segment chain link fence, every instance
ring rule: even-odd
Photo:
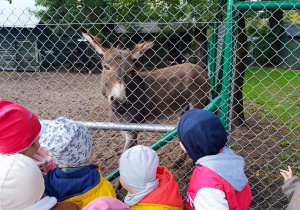
[[[123,150],[126,137],[121,133],[138,129],[138,143],[149,146],[177,125],[180,114],[194,105],[201,106],[206,96],[197,96],[195,92],[205,89],[202,84],[196,84],[197,88],[191,86],[197,78],[207,74],[206,82],[212,85],[206,105],[217,101],[210,109],[221,116],[224,123],[228,123],[229,145],[234,151],[245,159],[245,169],[253,195],[251,209],[284,209],[288,202],[281,190],[283,180],[278,171],[291,165],[295,175],[299,174],[300,144],[299,139],[300,29],[300,15],[298,3],[288,7],[284,7],[286,3],[276,1],[277,7],[269,7],[275,3],[262,2],[259,7],[250,7],[255,2],[244,2],[228,7],[225,1],[177,2],[159,1],[149,2],[123,1],[68,1],[57,3],[50,1],[36,1],[40,8],[15,9],[8,7],[0,8],[0,81],[1,98],[18,103],[33,111],[41,120],[52,120],[62,116],[86,123],[93,138],[93,145],[91,162],[99,165],[105,177],[118,167],[118,160]],[[193,161],[187,159],[180,165],[173,165],[180,152],[178,137],[157,150],[161,164],[170,169],[179,185],[181,196],[185,197],[190,177],[194,167]],[[104,82],[103,75],[107,76],[112,83],[113,78],[127,78],[126,99],[135,110],[130,112],[130,116],[139,116],[133,120],[121,111],[124,104],[115,105],[109,92],[115,85],[110,88]],[[185,77],[191,77],[186,84],[179,72],[187,63],[197,64],[204,69],[195,78],[190,72],[199,67],[192,67]],[[134,80],[135,88],[141,90],[134,100],[129,100],[132,83],[128,82],[128,76],[133,69],[135,75],[142,75],[142,80]],[[176,65],[183,65],[170,75],[166,75],[163,70],[153,77],[156,68],[176,69]],[[153,93],[146,95],[151,103],[146,112],[141,110],[145,105],[142,99],[147,91]],[[114,65],[104,65],[108,54],[113,55],[113,61],[126,58]],[[108,53],[108,49],[116,51],[123,49],[130,49],[130,55]],[[88,37],[92,35],[100,38],[93,47]],[[112,73],[112,69],[125,69],[126,73],[121,74]],[[85,37],[79,31],[81,26],[89,36]],[[221,94],[227,89],[232,91],[224,98]],[[112,111],[119,110],[122,116],[117,118]],[[230,103],[219,101],[221,95],[224,100],[230,99]],[[195,96],[199,98],[195,103],[189,100]],[[139,43],[148,43],[147,49],[142,47]],[[142,49],[139,55],[134,53],[137,48]],[[149,82],[153,78],[162,82]],[[154,46],[149,44],[154,37]],[[173,112],[169,112],[169,107],[174,107]],[[122,189],[119,196],[126,194]],[[130,61],[129,57],[138,59]],[[124,124],[127,119],[130,124]]]

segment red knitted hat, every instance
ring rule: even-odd
[[[26,149],[32,144],[38,135],[41,129],[41,125],[38,119],[32,112],[17,104],[16,103],[0,99],[0,153],[5,154],[12,154],[17,153]]]

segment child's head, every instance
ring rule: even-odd
[[[0,99],[0,153],[8,155],[16,153],[21,153],[27,156],[32,157],[38,150],[40,146],[39,143],[39,133],[41,129],[41,125],[38,119],[32,112],[17,104],[6,100]]]
[[[142,191],[146,188],[148,184],[155,181],[156,177],[157,167],[159,163],[159,159],[156,152],[148,147],[143,146],[139,145],[131,148],[127,150],[121,155],[119,167],[120,175],[120,180],[123,187],[125,189],[133,194]]]
[[[218,117],[210,111],[198,109],[193,109],[186,112],[181,118],[178,125],[177,129],[179,138],[182,145],[190,158],[196,161],[200,158],[209,155],[214,155],[220,152],[220,151],[225,145],[227,141],[227,136],[226,131],[223,125]]]
[[[56,120],[50,122],[40,138],[40,142],[41,146],[45,149],[52,158],[55,163],[59,165],[64,165],[76,167],[87,162],[90,156],[92,143],[91,137],[87,127],[82,124],[66,118],[61,117]]]
[[[0,159],[0,209],[7,210],[23,209],[32,205],[41,199],[45,189],[43,177],[36,163],[30,158],[20,154],[12,154],[14,155],[5,156]]]
[[[87,210],[129,210],[131,209],[122,202],[115,198],[110,197],[106,196],[104,196],[95,199],[82,209]]]

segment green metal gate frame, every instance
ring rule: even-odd
[[[256,10],[261,10],[265,9],[269,10],[284,9],[282,10],[300,9],[300,1],[266,1],[244,2],[239,2],[236,0],[221,0],[218,11],[215,17],[214,29],[209,46],[209,63],[211,82],[211,90],[212,102],[203,109],[213,112],[220,108],[220,119],[228,133],[231,99],[231,91],[232,81],[234,46],[234,34],[237,27],[236,14],[237,11]],[[218,37],[218,29],[220,22],[221,11],[227,2],[225,32],[222,49],[220,63],[218,72],[216,68],[216,62],[217,52],[216,48]],[[177,136],[177,128],[175,128],[151,145],[149,147],[156,151]],[[119,176],[119,170],[116,169],[105,177],[108,181],[112,181]],[[221,82],[216,84],[216,81]]]

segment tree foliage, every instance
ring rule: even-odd
[[[53,28],[56,33],[58,33],[65,30],[69,27],[79,28],[81,24],[93,26],[91,28],[92,32],[100,32],[94,28],[98,24],[109,22],[111,13],[114,12],[110,9],[111,5],[107,1],[99,0],[80,0],[76,1],[70,0],[35,0],[37,6],[41,6],[46,9],[36,10],[36,15],[41,18],[42,22]]]
[[[286,14],[284,19],[283,20],[284,23],[291,23],[300,24],[300,11],[298,10],[293,10],[286,12],[288,14]]]
[[[79,0],[75,1],[71,0],[35,0],[37,6],[41,6],[47,9],[37,11],[36,15],[40,17],[43,22],[53,27],[56,32],[60,32],[70,26],[76,28],[80,25],[87,26],[91,32],[99,36],[107,35],[102,28],[109,27],[107,24],[120,24],[125,26],[127,31],[139,31],[141,26],[137,23],[144,22],[156,22],[158,25],[164,32],[163,34],[167,36],[171,33],[179,33],[197,25],[197,27],[204,27],[207,22],[211,21],[213,18],[218,6],[218,0],[202,0],[198,1],[194,0],[187,0],[183,1],[179,0],[156,0],[152,1],[148,0],[116,0],[112,1],[102,0]],[[179,24],[172,27],[169,26],[171,22]]]
[[[247,36],[256,39],[253,43],[255,44],[254,53],[254,57],[257,63],[263,66],[274,66],[278,65],[279,61],[278,52],[280,48],[280,37],[283,30],[282,26],[283,22],[283,10],[277,9],[279,10],[271,11],[266,10],[257,12],[248,12],[246,16],[247,18],[246,29],[247,27]]]

